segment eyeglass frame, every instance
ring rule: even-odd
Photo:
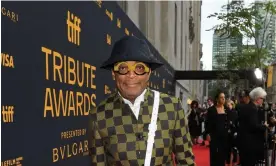
[[[136,63],[133,65],[128,64],[130,63],[124,62],[119,62],[115,64],[114,63],[113,71],[121,75],[125,75],[129,73],[131,71],[132,71],[137,75],[143,75],[150,72],[150,69],[145,63],[141,62]],[[126,64],[128,68],[128,71],[125,73],[120,73],[119,70],[119,66],[123,64]],[[144,73],[138,74],[135,70],[137,65],[142,65],[145,69]]]

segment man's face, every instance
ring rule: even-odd
[[[248,104],[250,100],[249,97],[250,96],[243,96],[242,98],[242,102]]]
[[[147,72],[143,74],[139,75],[136,74],[135,71],[130,70],[125,74],[120,74],[119,71],[114,71],[113,69],[112,74],[115,78],[116,85],[121,95],[125,98],[130,100],[134,100],[146,89],[148,81],[150,77],[151,71]],[[118,70],[123,71],[128,70],[125,68],[129,68],[133,67],[134,70],[138,71],[142,71],[143,66],[139,66],[140,63],[141,65],[141,62],[131,61],[126,61],[126,62],[118,66]],[[136,64],[136,68],[135,66]]]
[[[213,103],[211,100],[208,100],[207,103],[210,107]]]

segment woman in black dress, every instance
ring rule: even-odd
[[[215,98],[214,105],[208,109],[206,123],[206,131],[210,136],[211,141],[210,142],[210,166],[224,166],[227,158],[228,146],[228,129],[229,131],[227,113],[226,107],[224,107],[225,101],[225,94],[221,91],[220,91],[216,94]]]
[[[198,138],[201,134],[201,126],[202,120],[201,113],[198,107],[198,102],[194,100],[191,104],[191,108],[190,113],[188,117],[188,121],[189,131],[192,138],[193,144],[197,144],[198,142]]]

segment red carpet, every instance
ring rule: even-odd
[[[210,165],[209,160],[209,148],[205,146],[195,145],[193,147],[193,152],[195,156],[195,161],[197,165],[198,166],[208,166]]]
[[[195,156],[195,161],[197,165],[198,166],[210,166],[209,155],[209,147],[197,145],[194,145],[193,148],[193,152]],[[234,164],[237,165],[239,162],[239,155],[238,158],[238,162]],[[205,141],[206,144],[209,144],[207,143],[209,142]],[[231,162],[230,164],[232,165],[233,163]]]
[[[197,166],[210,166],[209,157],[209,148],[205,146],[195,145],[194,145],[192,149],[193,149],[193,152],[195,156],[195,162]],[[174,154],[172,154],[172,158],[174,159]],[[174,162],[174,166],[176,166],[175,160]],[[206,142],[207,145],[210,143]]]

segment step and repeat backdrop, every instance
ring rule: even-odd
[[[145,37],[115,2],[91,1],[89,2],[2,2],[1,10],[2,14],[1,45],[1,80],[2,86],[1,97],[1,129],[2,147],[1,166],[19,165],[30,166],[49,166],[53,165],[66,166],[88,166],[90,161],[88,153],[88,111],[115,90],[115,85],[110,71],[103,70],[98,67],[109,57],[113,44],[124,35],[134,35],[140,38]],[[164,61],[155,48],[150,45],[152,52],[156,58],[164,62],[165,66],[153,72],[149,85],[151,88],[174,95],[174,70]]]

